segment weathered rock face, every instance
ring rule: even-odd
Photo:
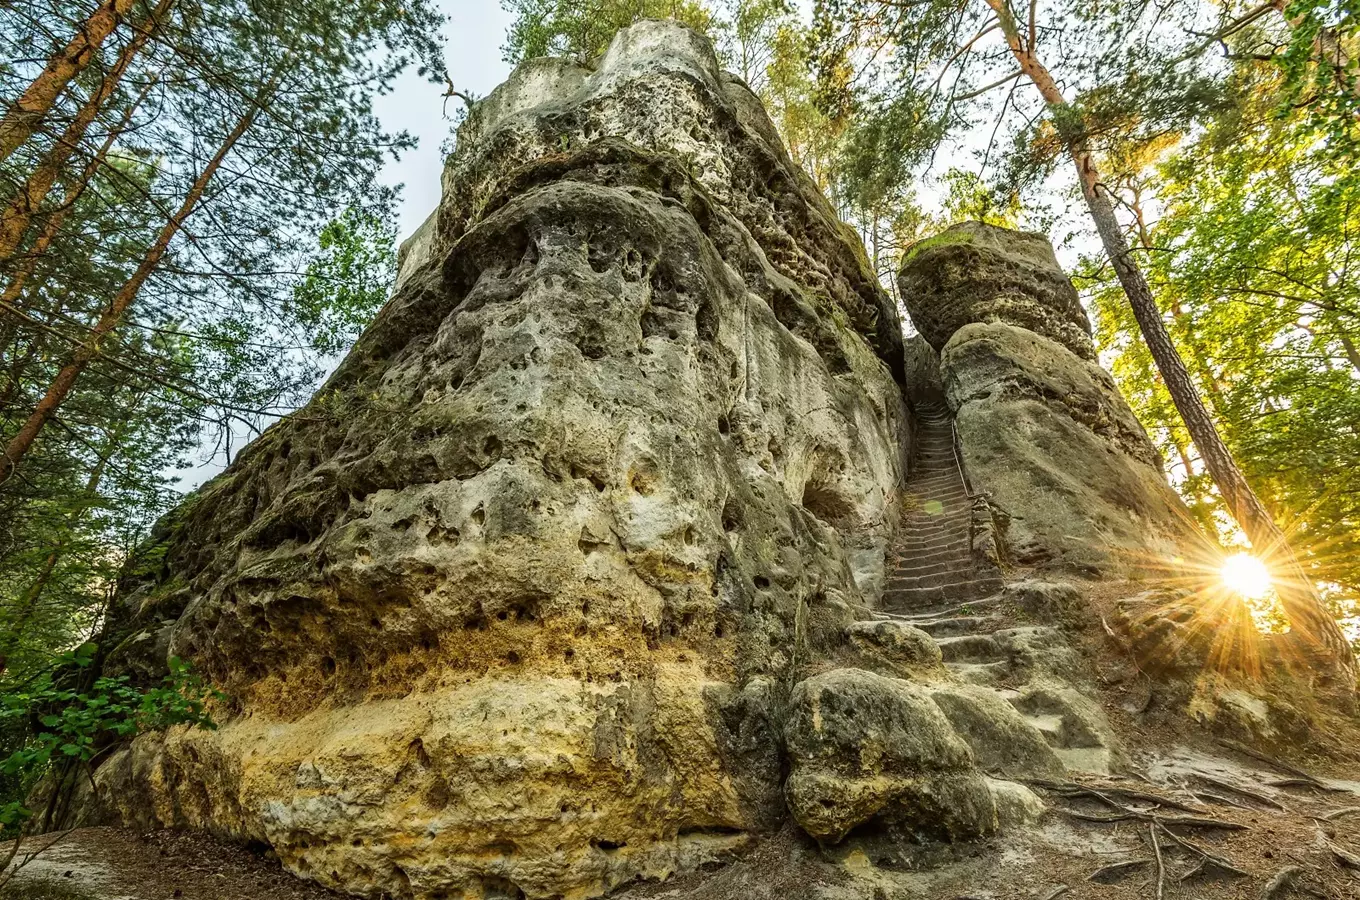
[[[818,840],[838,841],[858,825],[868,822],[909,836],[958,840],[985,835],[997,829],[996,803],[967,746],[926,691],[906,681],[855,669],[839,669],[801,681],[794,693],[785,733],[792,768],[785,789],[793,818]]]
[[[899,323],[852,239],[784,151],[753,95],[718,68],[704,40],[673,24],[646,22],[620,34],[595,72],[554,60],[530,63],[474,110],[449,167],[439,212],[404,250],[398,291],[309,408],[271,429],[159,528],[153,562],[124,584],[122,616],[131,631],[109,666],[151,672],[170,652],[190,659],[233,699],[217,730],[142,737],[97,772],[102,797],[115,815],[131,822],[190,826],[270,843],[290,870],[365,896],[442,897],[583,896],[713,859],[784,816],[779,709],[807,655],[834,642],[879,589],[902,482],[906,423],[894,374],[902,369]],[[952,742],[940,765],[977,803],[957,815],[961,834],[990,829],[995,812]]]
[[[1175,557],[1198,553],[1203,541],[1183,505],[1165,480],[1156,451],[1107,372],[1094,361],[1088,323],[1075,293],[1043,236],[1014,232],[969,222],[917,246],[899,277],[903,298],[913,321],[939,353],[943,388],[955,417],[964,460],[976,491],[984,491],[1007,523],[1004,542],[1013,561],[1054,565],[1085,573],[1124,573],[1165,569]]]
[[[1089,320],[1080,302],[1079,295],[1058,264],[1052,246],[1043,235],[1009,230],[976,222],[964,222],[919,243],[909,251],[898,281],[911,318],[921,335],[937,351],[942,351],[954,334],[965,325],[980,322],[1000,322],[1021,327],[1056,342],[1087,361],[1095,357]]]

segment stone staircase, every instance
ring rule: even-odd
[[[987,757],[995,743],[1015,742],[1044,745],[1065,771],[1108,773],[1118,753],[1101,709],[1069,683],[1066,673],[1080,667],[1062,634],[1032,602],[1038,595],[1077,594],[1069,585],[1027,581],[1007,587],[994,567],[980,565],[972,550],[972,501],[954,451],[951,416],[942,404],[917,404],[919,430],[915,462],[906,489],[908,501],[899,538],[890,555],[891,571],[876,618],[920,629],[939,647],[941,660],[955,683],[965,685],[976,703],[979,692],[1002,702],[1003,715],[992,705],[992,726],[979,730],[977,714],[970,715],[967,723],[956,721],[981,759]],[[943,706],[952,720],[961,708],[956,701]],[[1032,776],[1044,770],[1031,754]]]
[[[884,602],[885,609],[911,611],[931,603],[958,603],[992,594],[1003,586],[995,571],[979,571],[974,562],[971,543],[972,525],[972,501],[955,454],[951,414],[943,404],[936,402],[917,404],[918,436],[915,461],[906,488],[908,508],[904,514],[902,536],[894,549],[893,566],[886,588]]]

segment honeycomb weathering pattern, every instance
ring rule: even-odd
[[[772,718],[793,679],[876,599],[897,516],[907,424],[899,390],[901,347],[897,318],[852,237],[785,152],[759,103],[741,82],[720,72],[705,40],[673,23],[644,22],[620,34],[595,72],[547,59],[528,64],[474,110],[449,164],[438,214],[403,250],[399,289],[311,405],[269,431],[158,527],[149,561],[124,580],[114,669],[153,673],[169,652],[186,657],[233,698],[217,730],[142,737],[98,770],[106,815],[136,824],[197,827],[270,843],[289,870],[349,892],[421,897],[593,895],[630,879],[700,866],[783,821],[781,747]]]

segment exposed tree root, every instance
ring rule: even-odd
[[[1181,815],[1160,813],[1154,810],[1131,807],[1113,798],[1117,796],[1166,805],[1193,812],[1200,812],[1171,798],[1141,790],[1136,791],[1108,785],[1093,786],[1074,783],[1040,781],[1031,783],[1066,798],[1094,800],[1110,808],[1112,813],[1091,812],[1060,806],[1054,808],[1077,820],[1106,824],[1133,820],[1147,823],[1147,841],[1153,857],[1129,860],[1104,866],[1087,877],[1091,881],[1103,881],[1119,876],[1131,869],[1156,861],[1156,897],[1161,900],[1165,897],[1168,868],[1163,838],[1193,861],[1194,865],[1177,879],[1180,883],[1196,877],[1224,876],[1242,878],[1251,875],[1192,840],[1174,833],[1176,828],[1196,828],[1235,831],[1249,830],[1247,825],[1202,815]]]
[[[1148,864],[1151,860],[1143,858],[1139,858],[1110,864],[1101,867],[1088,876],[1087,881],[1102,883],[1110,883],[1110,879],[1119,877],[1134,869]]]
[[[1060,811],[1077,819],[1104,824],[1132,820],[1157,822],[1167,828],[1176,827],[1201,828],[1234,831],[1250,830],[1248,826],[1239,823],[1202,816],[1159,816],[1153,813],[1126,808],[1123,812],[1105,815],[1078,811],[1059,807]]]
[[[1220,739],[1219,743],[1225,747],[1269,765],[1294,777],[1268,782],[1273,786],[1311,787],[1323,791],[1349,793],[1348,789],[1328,785],[1310,773],[1249,746],[1230,740]]]
[[[1249,877],[1250,873],[1236,867],[1226,860],[1192,841],[1177,835],[1162,826],[1161,832],[1179,847],[1198,858],[1198,864],[1181,876],[1179,880],[1184,881],[1196,876],[1217,874],[1235,877]]]
[[[1306,873],[1305,869],[1300,866],[1291,866],[1283,869],[1266,885],[1260,896],[1262,900],[1272,900],[1277,897],[1284,896],[1287,891],[1294,889],[1309,895],[1319,897],[1327,896],[1301,882]]]
[[[1160,827],[1155,821],[1148,824],[1148,836],[1154,853],[1156,865],[1156,900],[1163,900],[1165,893],[1165,884],[1166,868],[1157,834]]]
[[[1124,810],[1129,809],[1111,798],[1118,797],[1126,800],[1139,801],[1194,814],[1203,814],[1205,810],[1164,795],[1142,790],[1131,789],[1109,784],[1084,784],[1076,782],[1058,782],[1043,780],[1030,780],[1028,784],[1068,798],[1087,797],[1098,800],[1117,809]]]
[[[1358,870],[1360,870],[1360,856],[1349,851],[1329,841],[1327,845],[1337,863],[1343,867]]]
[[[1221,779],[1199,772],[1195,772],[1192,778],[1206,785],[1253,800],[1261,804],[1280,811],[1287,811],[1285,806],[1272,798],[1262,793],[1232,782]]]
[[[1327,812],[1327,813],[1314,817],[1321,820],[1332,821],[1350,815],[1360,813],[1360,807],[1347,807]]]

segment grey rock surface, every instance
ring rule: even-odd
[[[822,841],[837,842],[856,827],[873,822],[918,838],[962,839],[984,835],[996,829],[996,809],[986,782],[976,769],[971,751],[925,690],[910,683],[855,669],[838,669],[804,680],[795,689],[784,732],[791,769],[784,791],[794,820],[809,834]]]
[[[1090,323],[1074,287],[1059,266],[1051,244],[1044,235],[1001,228],[979,222],[965,222],[954,225],[938,235],[919,242],[908,249],[898,280],[903,302],[917,330],[936,351],[942,351],[954,333],[967,324],[983,322],[1001,322],[1016,325],[1057,342],[1085,360],[1095,359]]]

